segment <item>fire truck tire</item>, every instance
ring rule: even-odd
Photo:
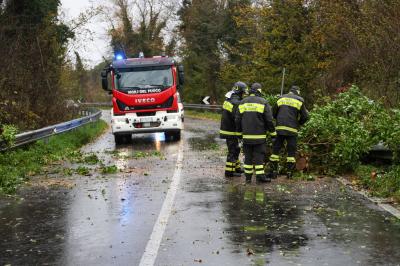
[[[116,135],[118,134],[114,135],[115,144],[117,145],[124,144],[126,142],[127,136],[125,135]]]
[[[181,131],[179,130],[180,131],[170,132],[165,132],[166,139],[169,140],[174,139],[172,140],[179,141],[181,138]]]
[[[179,132],[175,132],[173,135],[175,140],[177,140],[177,141],[181,139],[181,131],[177,131]]]

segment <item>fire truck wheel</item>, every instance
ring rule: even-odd
[[[165,132],[166,140],[172,140],[172,139],[176,141],[177,141],[181,139],[181,131],[177,131],[175,132]]]
[[[128,136],[126,135],[114,135],[115,143],[117,145],[124,144],[128,138]]]
[[[173,134],[175,140],[177,140],[177,141],[181,139],[181,131],[179,131]]]

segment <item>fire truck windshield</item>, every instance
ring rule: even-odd
[[[173,79],[171,66],[157,66],[155,67],[151,67],[119,69],[117,71],[118,75],[116,75],[117,79],[116,83],[119,90],[125,91],[134,88],[145,88],[150,86],[153,87],[162,87],[164,88],[173,86]]]

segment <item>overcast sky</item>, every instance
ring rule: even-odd
[[[110,50],[109,45],[109,40],[106,34],[106,25],[99,20],[101,19],[94,19],[86,26],[93,34],[91,37],[86,34],[82,34],[86,31],[81,30],[81,35],[78,31],[77,41],[71,44],[70,51],[69,55],[73,55],[73,51],[76,50],[80,53],[85,62],[89,66],[93,66],[101,62],[103,57],[109,57]],[[61,11],[65,13],[65,18],[67,21],[78,17],[80,13],[85,12],[91,5],[91,3],[97,3],[102,1],[80,0],[61,0]]]

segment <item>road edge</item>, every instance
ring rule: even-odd
[[[400,219],[400,210],[387,203],[383,203],[383,199],[376,198],[369,196],[368,192],[364,190],[355,190],[352,185],[351,182],[342,177],[337,177],[336,180],[343,185],[349,188],[355,193],[362,196],[363,197],[369,201],[375,204],[382,210],[392,215],[398,219]]]

